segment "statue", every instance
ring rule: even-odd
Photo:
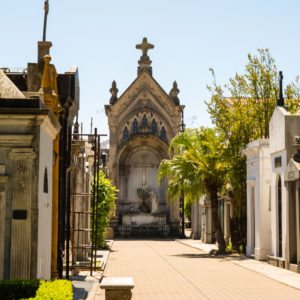
[[[170,97],[174,100],[175,104],[178,104],[179,106],[180,102],[178,96],[178,95],[180,91],[178,88],[177,82],[175,80],[173,83],[173,86],[169,94]]]
[[[154,213],[158,213],[159,211],[159,206],[157,194],[151,189],[150,192],[150,197],[149,197],[151,201],[151,211],[152,215]]]
[[[115,79],[112,83],[112,88],[111,86],[110,92],[112,95],[110,99],[110,104],[114,104],[114,103],[117,99],[118,98],[117,93],[118,95],[118,90],[117,85]]]

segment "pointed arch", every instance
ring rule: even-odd
[[[157,134],[157,123],[155,119],[153,119],[151,125],[151,130],[152,134]]]
[[[129,132],[127,126],[126,126],[123,131],[122,140],[122,142],[124,142],[128,140],[129,138]]]
[[[166,131],[164,125],[161,129],[160,138],[165,142],[167,142],[167,136]]]
[[[144,114],[142,120],[142,128],[147,128],[148,126],[148,120],[146,116],[146,114]]]
[[[135,118],[132,124],[132,133],[135,134],[139,132],[138,123],[137,119]]]

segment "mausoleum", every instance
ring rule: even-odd
[[[255,258],[261,260],[267,260],[270,264],[297,272],[300,270],[300,233],[299,226],[300,222],[299,185],[299,168],[300,132],[299,128],[300,122],[300,113],[293,114],[285,107],[282,89],[282,74],[280,74],[280,91],[276,106],[270,121],[270,135],[269,140],[265,139],[256,140],[248,144],[245,154],[247,155],[247,255],[254,255]]]
[[[109,156],[109,175],[119,190],[116,213],[117,222],[114,226],[116,233],[122,236],[144,236],[148,235],[165,236],[178,233],[179,225],[179,211],[178,204],[168,205],[166,197],[166,181],[159,183],[157,179],[157,171],[161,160],[169,157],[168,150],[169,143],[179,130],[184,106],[180,104],[178,96],[179,90],[175,81],[169,94],[165,92],[152,75],[151,61],[147,52],[155,47],[144,38],[141,44],[135,47],[143,52],[138,63],[137,77],[121,96],[118,96],[118,90],[115,80],[112,84],[110,104],[105,106],[106,113],[108,117],[110,139]]]

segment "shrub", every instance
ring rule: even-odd
[[[10,300],[21,299],[32,297],[36,296],[36,292],[39,287],[40,282],[36,279],[32,280],[4,280],[0,281],[0,299]]]
[[[36,293],[36,297],[28,299],[29,300],[72,300],[73,298],[72,286],[71,281],[65,280],[55,280],[53,281],[41,281],[40,287],[39,288]]]
[[[97,248],[106,248],[105,237],[105,232],[106,228],[109,224],[110,218],[114,212],[115,207],[115,203],[117,196],[117,189],[112,183],[105,175],[102,170],[100,170],[97,177],[98,181],[98,189],[96,192],[96,214],[97,216],[95,222],[96,236],[92,236],[93,242]],[[92,186],[92,191],[94,191],[94,186]],[[92,223],[94,220],[92,217]]]

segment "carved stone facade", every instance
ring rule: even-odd
[[[300,161],[299,157],[300,149],[299,140],[300,132],[299,128],[300,120],[300,116],[299,112],[295,114],[290,113],[284,106],[284,101],[281,94],[278,103],[272,115],[269,126],[270,135],[269,140],[257,140],[250,143],[245,151],[247,158],[247,184],[248,188],[247,195],[247,246],[246,250],[248,255],[254,254],[255,258],[261,260],[267,260],[270,264],[296,272],[300,273],[300,175]]]
[[[184,106],[180,105],[178,97],[179,90],[168,95],[161,87],[153,77],[151,63],[147,51],[154,47],[144,38],[143,43],[137,46],[143,53],[139,61],[138,76],[125,92],[119,98],[117,94],[118,90],[114,81],[111,89],[112,97],[109,105],[105,106],[109,127],[110,138],[109,161],[109,176],[117,186],[119,191],[116,214],[118,221],[118,234],[130,235],[130,231],[135,225],[139,231],[139,228],[147,225],[164,226],[164,235],[168,235],[170,230],[176,232],[179,222],[178,205],[168,206],[166,199],[166,182],[158,183],[157,178],[157,170],[162,159],[168,158],[168,149],[169,143],[179,130]],[[123,234],[126,229],[128,234]]]
[[[51,279],[51,231],[52,199],[53,140],[58,133],[60,128],[59,123],[48,109],[44,107],[39,98],[16,97],[17,87],[6,77],[5,82],[6,98],[0,98],[0,278],[21,279],[38,278]],[[47,179],[48,190],[45,190],[45,174],[48,174]],[[7,84],[11,85],[9,90]],[[7,93],[10,89],[11,94]],[[2,87],[0,83],[0,91]]]

